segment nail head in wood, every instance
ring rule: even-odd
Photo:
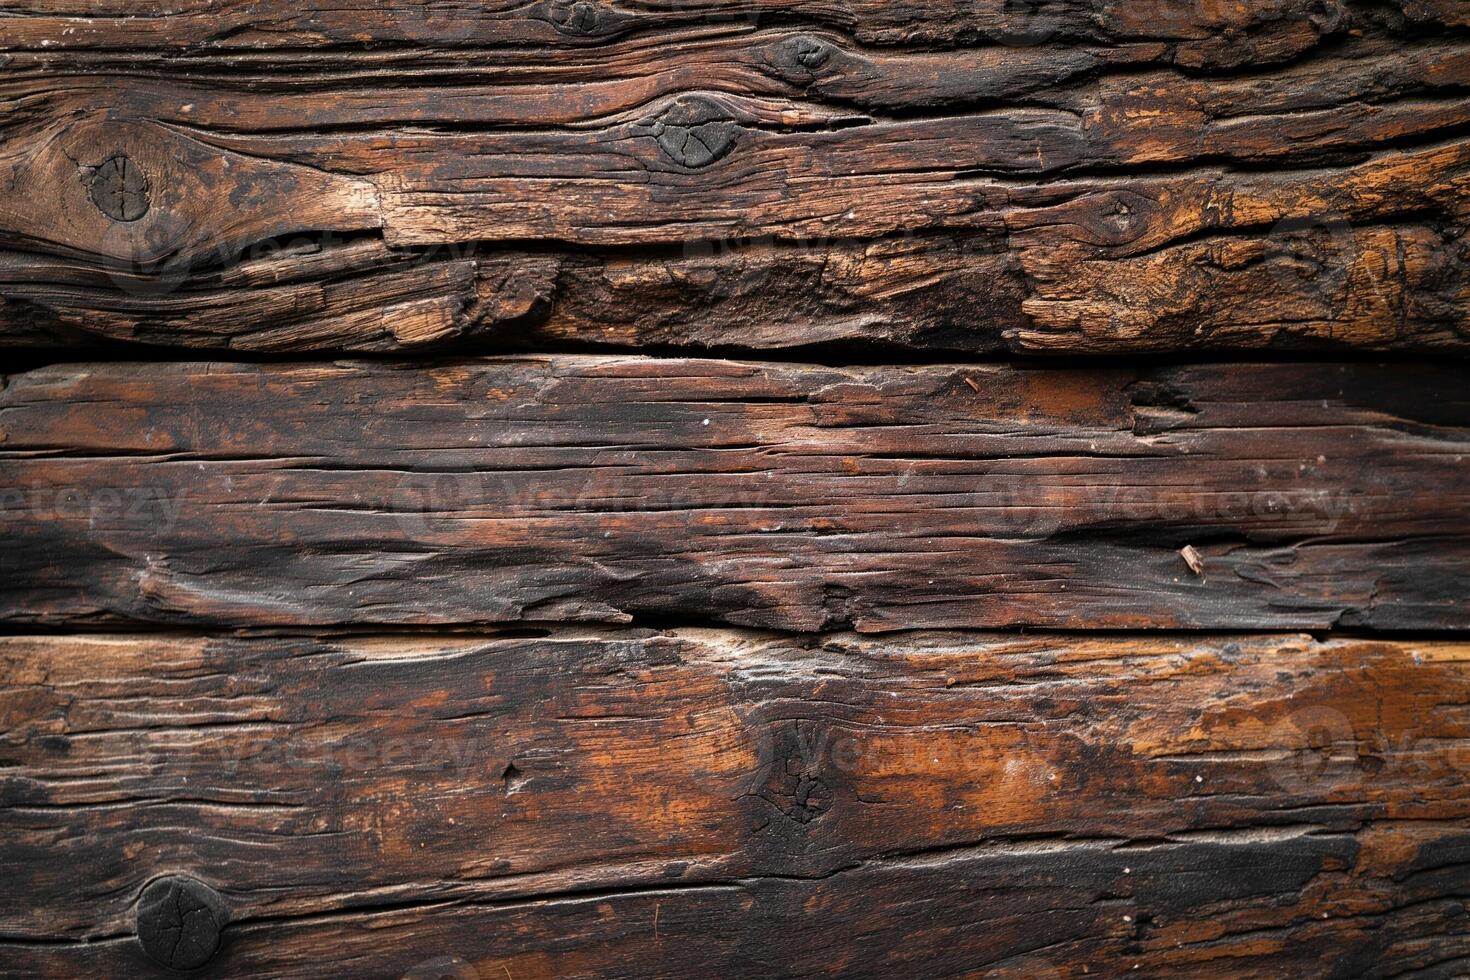
[[[222,931],[227,919],[225,903],[212,888],[197,879],[181,875],[172,875],[153,880],[144,888],[136,909],[136,932],[143,950],[151,960],[164,967],[181,971],[194,969],[208,962],[219,949]]]
[[[139,220],[150,208],[149,180],[140,167],[125,155],[116,154],[91,170],[87,178],[89,192],[93,202],[102,213],[117,221],[128,222]]]

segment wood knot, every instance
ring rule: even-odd
[[[696,169],[710,165],[728,154],[738,140],[739,128],[725,109],[710,99],[700,96],[686,96],[677,100],[654,122],[653,133],[659,145],[671,159],[683,166]]]
[[[793,40],[790,44],[794,59],[797,63],[806,68],[814,71],[827,63],[832,54],[832,48],[820,39],[802,36]]]
[[[803,34],[783,39],[764,48],[762,57],[770,73],[790,84],[804,87],[812,84],[840,52],[839,48],[819,37]]]
[[[95,167],[83,169],[83,177],[94,205],[104,214],[116,221],[133,222],[144,216],[150,208],[150,188],[147,176],[128,156],[116,154]]]
[[[598,7],[587,0],[575,0],[571,3],[566,0],[558,0],[551,6],[550,15],[552,24],[562,33],[574,36],[590,36],[597,30],[601,19]]]
[[[813,76],[830,61],[835,52],[833,46],[819,38],[807,35],[800,35],[781,42],[775,48],[774,55],[771,60],[776,68],[785,76]]]
[[[749,793],[790,821],[785,826],[793,828],[811,824],[830,810],[834,802],[834,792],[822,770],[831,745],[821,729],[805,728],[799,723],[780,728],[772,734],[771,757],[761,776],[761,782]],[[769,826],[769,822],[763,817],[760,826]]]
[[[136,919],[137,937],[146,955],[160,966],[179,971],[194,969],[208,962],[219,949],[222,931],[228,919],[225,903],[212,888],[192,877],[173,875],[152,880],[144,889],[137,904]]]

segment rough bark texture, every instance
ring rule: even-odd
[[[393,350],[450,344],[502,347],[552,342],[769,348],[868,343],[908,349],[1058,353],[1309,347],[1465,350],[1470,289],[1464,232],[1470,207],[1470,18],[1459,0],[1210,0],[893,3],[886,0],[615,3],[264,2],[150,4],[32,1],[4,17],[0,187],[0,345],[65,345],[105,339],[252,351]]]
[[[1028,371],[994,367],[827,368],[648,358],[529,357],[414,365],[106,364],[47,368],[13,377],[0,396],[0,464],[8,475],[0,558],[13,573],[0,583],[0,617],[13,623],[141,622],[237,626],[453,623],[529,620],[626,621],[631,615],[678,616],[793,630],[1012,626],[1465,629],[1470,570],[1466,452],[1470,371],[1460,366],[1228,365],[1148,370]]]
[[[428,977],[696,975],[719,963],[725,975],[1140,976],[1448,976],[1463,973],[1470,951],[1466,920],[1470,646],[1446,642],[1314,641],[1307,637],[1159,639],[924,633],[879,639],[843,634],[799,638],[719,630],[555,632],[542,635],[229,638],[15,637],[0,640],[5,759],[0,957],[22,974],[55,977],[153,975],[130,931],[133,905],[149,880],[179,871],[212,883],[229,911],[221,953],[202,975]]]

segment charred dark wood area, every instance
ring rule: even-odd
[[[1447,978],[1470,976],[1470,364],[1470,5],[1458,0],[0,0],[0,875],[0,975],[22,977],[364,977],[477,980],[578,977]]]
[[[526,620],[626,621],[637,615],[705,617],[742,625],[799,630],[1009,626],[1464,629],[1461,600],[1470,585],[1469,370],[1459,367],[1228,365],[1143,371],[1032,371],[990,367],[818,368],[649,358],[549,357],[423,365],[106,364],[49,368],[17,376],[0,395],[0,462],[12,476],[3,559],[17,573],[0,585],[0,615],[13,623],[154,623],[238,626],[463,624]]]

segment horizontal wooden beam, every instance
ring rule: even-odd
[[[701,360],[552,356],[416,364],[348,363],[309,365],[130,363],[55,366],[13,376],[0,394],[1,541],[0,622],[61,625],[106,622],[242,625],[431,624],[680,617],[795,630],[1042,626],[1064,628],[1465,629],[1470,569],[1466,459],[1469,379],[1463,366],[1264,364],[1072,371],[966,366],[832,368]]]
[[[414,2],[350,13],[350,37],[333,36],[352,5],[288,4],[262,33],[262,9],[231,29],[227,13],[183,3],[156,17],[117,18],[93,5],[51,39],[65,4],[5,17],[12,46],[0,97],[22,109],[1,124],[0,287],[0,347],[116,341],[257,351],[398,350],[474,342],[483,349],[552,343],[764,349],[836,344],[1049,354],[1298,348],[1465,350],[1470,287],[1463,230],[1470,215],[1470,33],[1459,4],[1402,3],[1399,11],[1296,0],[1248,4],[1056,4],[862,5],[863,11],[797,4],[621,8],[562,2],[510,8],[470,5],[442,15]],[[165,56],[140,49],[150,32],[172,28],[196,40]],[[996,43],[1016,19],[1047,29],[1028,43]],[[425,36],[401,43],[399,17],[409,17]]]
[[[1080,973],[1238,977],[1291,967],[1301,975],[1405,972],[1470,957],[1464,924],[1470,647],[1454,642],[1315,641],[1306,636],[1098,637],[940,633],[792,638],[746,631],[554,630],[477,635],[215,637],[87,635],[0,638],[1,869],[13,886],[0,895],[0,953],[9,968],[34,977],[150,975],[132,933],[135,900],[158,875],[189,875],[216,889],[228,918],[217,968],[232,975],[304,976],[310,971],[419,977],[569,976],[696,972],[697,964],[870,976],[907,968],[1032,977]]]
[[[1142,39],[1171,43],[1178,62],[1194,67],[1226,67],[1286,60],[1354,26],[1386,24],[1422,29],[1470,27],[1470,17],[1456,0],[1394,0],[1380,5],[1386,16],[1342,0],[1261,0],[1231,4],[1186,4],[1170,0],[1122,5],[1103,0],[1066,0],[1030,5],[997,0],[899,0],[697,0],[643,4],[633,9],[609,0],[427,4],[412,0],[344,0],[334,3],[265,0],[247,10],[223,9],[203,0],[142,4],[125,0],[35,0],[12,13],[0,50],[71,58],[90,51],[167,52],[173,60],[246,53],[309,53],[316,49],[367,51],[396,46],[431,53],[465,48],[559,47],[573,53],[641,34],[650,46],[669,37],[752,30],[764,21],[795,22],[850,32],[859,40],[876,46],[1002,44],[1021,50],[1054,39],[1120,43]]]

